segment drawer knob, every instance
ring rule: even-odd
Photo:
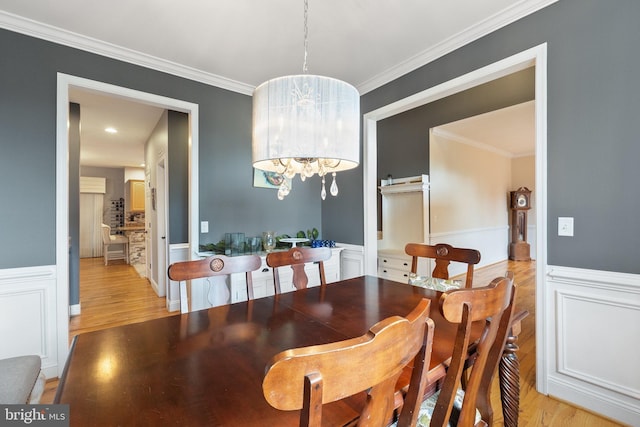
[[[269,268],[264,268],[263,267],[262,272],[268,272],[269,270]]]

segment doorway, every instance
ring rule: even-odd
[[[69,172],[67,160],[69,155],[68,129],[67,124],[69,120],[69,91],[72,87],[90,91],[94,91],[188,114],[189,118],[189,174],[188,178],[189,192],[189,236],[188,247],[197,249],[199,237],[197,225],[198,219],[198,117],[198,105],[184,101],[147,93],[65,74],[59,72],[57,80],[56,153],[56,269],[55,290],[57,311],[56,316],[55,334],[57,338],[58,375],[61,375],[68,352],[68,327],[70,307],[70,295],[77,295],[77,289],[69,289],[69,252],[68,248],[69,224]],[[167,297],[177,299],[177,289]]]
[[[545,320],[551,307],[546,307],[544,295],[544,273],[546,266],[547,239],[546,194],[547,161],[546,154],[547,141],[546,126],[546,112],[547,98],[546,75],[547,45],[543,44],[492,64],[367,113],[363,116],[363,178],[364,220],[364,274],[376,275],[377,265],[377,126],[378,121],[462,91],[530,67],[535,66],[535,88],[536,146],[535,150],[536,212],[537,221],[536,236],[537,245],[536,250],[536,330],[543,331],[547,328]],[[544,339],[537,337],[536,344],[536,387],[539,392],[547,395],[547,370],[544,360],[547,350]]]

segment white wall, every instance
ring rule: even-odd
[[[525,187],[532,191],[531,202],[531,208],[528,212],[527,217],[529,226],[536,226],[536,217],[535,213],[536,209],[535,186],[535,156],[531,155],[531,156],[518,157],[511,160],[511,190],[515,190],[521,187]]]
[[[128,167],[124,168],[124,181],[125,183],[130,180],[140,180],[144,181],[145,177],[145,168],[141,167],[139,168],[135,168]]]
[[[430,138],[430,213],[431,217],[430,244],[446,243],[459,247],[475,248],[481,252],[481,261],[478,266],[488,265],[507,259],[509,238],[508,225],[508,195],[511,188],[511,159],[500,154],[456,141],[448,137],[432,131]],[[452,264],[450,270],[451,275],[462,273],[466,270],[462,266]]]
[[[430,189],[431,233],[436,234],[455,231],[492,227],[502,227],[508,224],[508,210],[507,199],[511,184],[511,159],[495,153],[449,139],[432,133],[430,141],[430,171],[431,185]]]
[[[477,248],[482,254],[480,266],[500,261],[508,258],[509,228],[510,215],[509,204],[509,192],[521,187],[526,187],[535,193],[535,156],[511,157],[489,149],[482,149],[481,144],[471,145],[460,141],[444,132],[431,132],[430,141],[430,169],[431,187],[430,198],[431,220],[431,243],[447,243],[455,246]],[[532,197],[532,209],[528,211],[528,224],[527,239],[531,246],[531,256],[535,258],[536,242],[535,197]]]

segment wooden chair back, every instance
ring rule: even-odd
[[[358,422],[359,426],[376,426],[388,425],[393,417],[396,382],[404,367],[413,360],[414,364],[410,387],[401,412],[398,425],[402,427],[415,424],[425,387],[431,352],[434,325],[429,316],[430,301],[424,298],[407,317],[393,316],[378,322],[363,336],[334,343],[286,350],[276,355],[267,366],[263,387],[264,397],[270,405],[280,410],[301,410],[300,426],[321,426],[322,406],[366,390],[367,396]]]
[[[312,262],[317,263],[319,270],[320,281],[321,285],[326,285],[324,266],[324,261],[330,259],[331,255],[331,249],[327,247],[316,248],[294,247],[287,251],[272,252],[267,255],[266,260],[267,265],[272,268],[275,292],[277,294],[281,294],[281,288],[279,272],[279,267],[287,266],[291,266],[293,273],[293,284],[296,289],[303,289],[307,287],[309,279],[304,269],[304,264]]]
[[[474,265],[479,263],[481,256],[479,251],[474,249],[461,248],[457,248],[447,244],[426,245],[426,244],[409,243],[405,247],[405,252],[412,257],[411,273],[417,273],[418,257],[435,259],[435,266],[431,275],[436,278],[445,279],[449,279],[448,267],[451,261],[465,263],[467,264],[467,271],[465,283],[465,288],[472,288]]]
[[[254,298],[252,275],[252,271],[259,269],[261,265],[261,260],[259,256],[255,255],[251,255],[228,257],[224,255],[214,255],[205,259],[177,262],[170,265],[168,269],[168,276],[170,280],[176,281],[180,282],[180,296],[181,312],[185,313],[190,311],[186,281],[203,278],[226,275],[234,273],[246,273],[246,281],[248,301]]]
[[[447,321],[458,324],[458,328],[452,358],[432,416],[431,426],[447,426],[451,421],[451,425],[466,426],[474,426],[477,407],[483,419],[490,426],[492,422],[492,411],[489,398],[491,382],[495,374],[510,327],[515,297],[515,290],[512,279],[508,277],[500,277],[493,280],[488,286],[474,289],[459,289],[446,292],[440,297],[440,311]],[[461,410],[454,414],[453,408],[457,390],[460,386],[471,344],[475,345],[474,354],[475,360],[470,370]],[[478,342],[471,343],[472,322],[483,322],[484,327]]]

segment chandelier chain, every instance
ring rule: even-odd
[[[303,70],[303,74],[306,74],[308,70],[307,62],[308,50],[308,0],[305,0],[304,3],[304,55]]]

